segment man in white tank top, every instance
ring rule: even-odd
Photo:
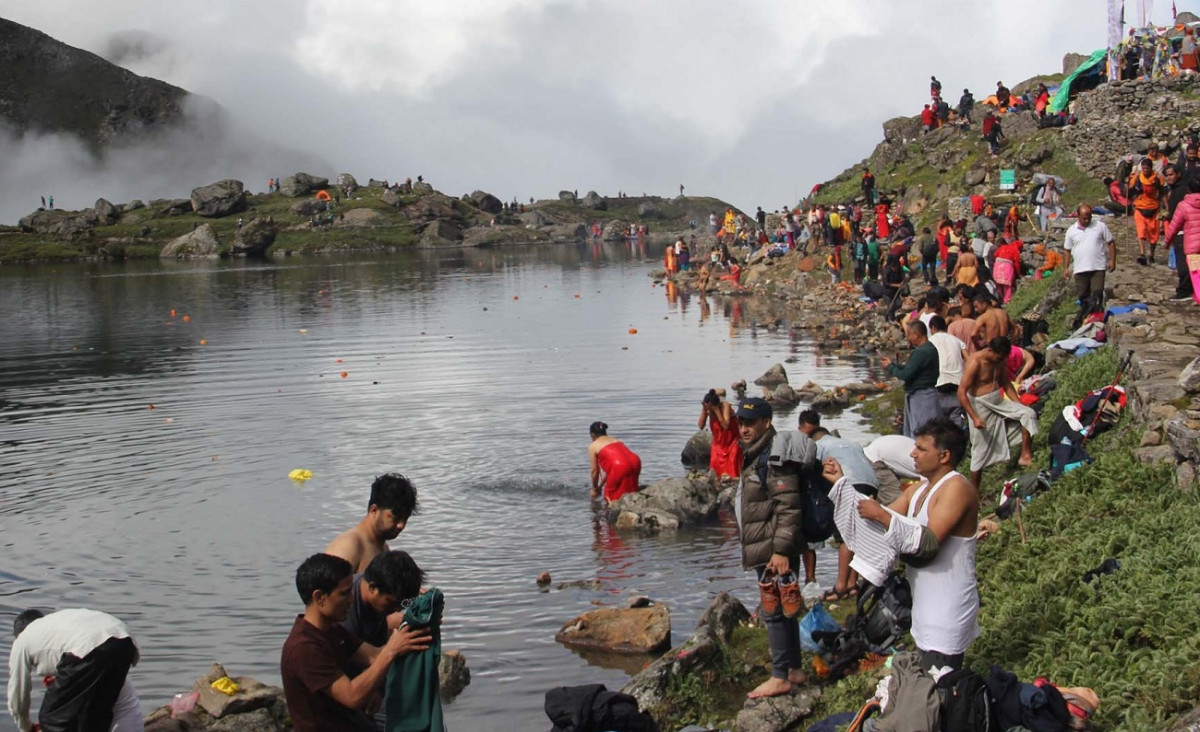
[[[978,622],[979,601],[975,574],[976,534],[979,511],[979,495],[970,482],[954,470],[966,452],[966,436],[954,423],[944,417],[927,423],[916,432],[912,455],[916,472],[924,478],[923,482],[911,487],[889,506],[895,512],[915,520],[923,527],[919,552],[903,557],[913,595],[912,634],[920,653],[922,667],[927,670],[936,667],[961,668],[966,649],[979,633]],[[875,501],[865,500],[858,504],[859,515],[888,527],[893,517]]]

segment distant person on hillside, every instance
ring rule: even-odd
[[[390,550],[386,542],[395,539],[405,528],[417,505],[417,491],[406,477],[398,473],[389,473],[376,478],[372,484],[366,516],[353,528],[333,539],[325,549],[325,553],[340,557],[350,562],[355,572],[363,572],[377,554]]]
[[[44,195],[40,197],[41,203],[41,209],[45,209],[47,205],[46,198]]]
[[[942,84],[935,76],[931,75],[930,92],[931,98],[939,98],[942,90]]]
[[[999,119],[991,108],[988,108],[984,116],[982,124],[982,133],[983,137],[988,143],[990,154],[994,157],[998,157],[999,144],[999,140],[1003,135],[1001,124]]]
[[[876,182],[875,177],[868,167],[864,167],[861,179],[860,186],[865,200],[868,206],[875,206],[875,190]]]
[[[765,230],[766,228],[766,213],[761,206],[758,206],[756,212],[755,217],[758,224],[758,228]]]
[[[1166,193],[1165,181],[1154,169],[1154,162],[1149,156],[1141,161],[1140,170],[1132,175],[1128,189],[1133,208],[1139,249],[1138,264],[1145,266],[1155,264],[1155,252],[1160,236],[1159,212],[1165,203]]]
[[[983,470],[991,465],[1006,462],[1010,459],[1009,445],[1019,436],[1021,448],[1018,464],[1025,467],[1033,464],[1032,437],[1038,433],[1037,415],[1033,410],[1020,402],[1006,363],[1012,349],[1011,343],[1007,337],[996,337],[967,361],[957,393],[959,402],[968,418],[971,444],[971,474],[974,487],[979,490]]]
[[[936,120],[935,113],[930,104],[925,104],[921,114],[922,133],[928,133],[934,128]]]
[[[963,94],[960,98],[957,112],[960,119],[965,121],[966,125],[970,123],[973,108],[975,101],[973,96],[969,90],[964,88]]]
[[[591,468],[591,499],[596,500],[603,493],[605,504],[611,504],[622,496],[639,490],[638,482],[642,465],[639,457],[622,442],[608,435],[606,423],[598,421],[591,424],[589,431],[592,440],[588,452]]]
[[[50,210],[54,210],[54,199],[53,195],[49,195],[48,200],[48,205]]]
[[[1068,270],[1072,272],[1079,301],[1081,305],[1081,317],[1101,307],[1103,303],[1106,272],[1116,271],[1116,249],[1114,237],[1104,223],[1092,218],[1092,208],[1086,204],[1081,204],[1077,210],[1077,220],[1066,232],[1064,243]]]
[[[921,256],[921,270],[926,284],[932,286],[938,286],[936,267],[939,252],[937,242],[929,227],[924,227],[918,241],[918,246]]]
[[[1011,103],[1011,92],[1002,82],[998,81],[995,94],[998,106],[1003,110],[1007,110]]]
[[[936,419],[916,433],[913,455],[914,468],[925,479],[906,491],[888,507],[920,524],[920,549],[904,558],[913,598],[911,632],[919,653],[922,668],[927,671],[934,667],[962,669],[965,651],[979,632],[978,622],[979,602],[975,572],[976,531],[978,527],[979,495],[964,477],[955,471],[966,450],[965,439],[961,430],[947,419]],[[893,518],[878,502],[868,499],[858,503],[859,515],[890,529]]]

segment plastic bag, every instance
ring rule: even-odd
[[[811,608],[800,622],[800,639],[803,650],[813,653],[818,653],[822,649],[813,638],[813,632],[827,632],[836,633],[842,630],[840,624],[828,613],[823,604],[817,604]]]

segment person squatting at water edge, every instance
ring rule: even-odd
[[[591,473],[591,488],[590,497],[594,500],[600,497],[602,492],[606,504],[610,504],[626,494],[638,491],[641,466],[641,459],[622,442],[608,435],[608,424],[598,421],[591,424],[589,430],[592,441],[588,450]]]

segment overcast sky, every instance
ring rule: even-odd
[[[871,153],[886,118],[919,113],[933,72],[954,103],[965,85],[983,99],[1000,79],[1011,85],[1038,73],[1059,71],[1065,51],[1090,52],[1106,43],[1104,0],[744,0],[438,0],[206,0],[202,3],[117,0],[0,0],[0,15],[40,30],[70,44],[108,56],[114,37],[141,36],[145,53],[122,64],[216,100],[250,131],[330,161],[331,169],[311,172],[394,179],[420,174],[452,196],[482,188],[506,199],[555,196],[560,189],[676,195],[681,182],[689,195],[716,195],[744,208],[778,208]],[[295,170],[229,170],[258,191],[269,176]],[[153,183],[181,188],[146,195],[182,195],[208,180]],[[1169,3],[1160,0],[1156,21],[1169,20]],[[89,206],[93,200],[62,200],[66,206]]]

